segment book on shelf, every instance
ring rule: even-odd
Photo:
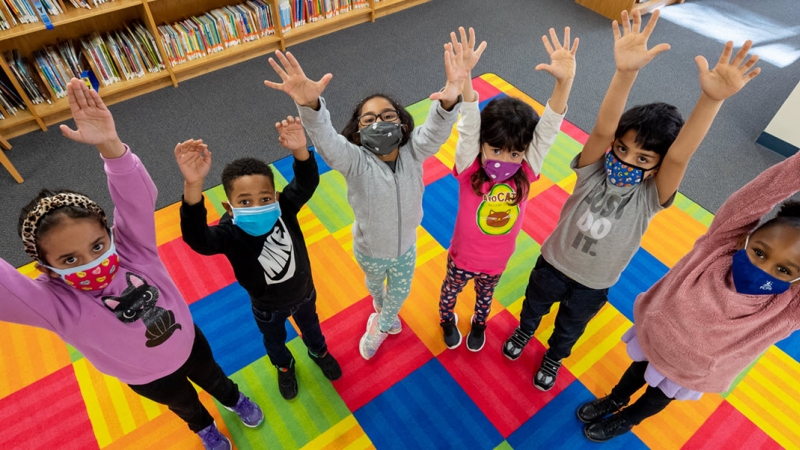
[[[16,116],[19,111],[26,110],[26,105],[14,88],[11,82],[3,75],[0,79],[0,119],[4,119],[10,116]]]
[[[227,6],[209,11],[202,15],[194,16],[170,25],[166,24],[157,27],[170,64],[174,66],[247,42],[253,41],[275,33],[271,8],[267,0],[249,0],[241,4]]]
[[[70,0],[70,3],[76,8],[80,8],[91,9],[92,5],[97,6],[107,3],[115,1],[113,0]]]
[[[52,101],[47,88],[35,69],[31,65],[27,59],[22,57],[16,49],[4,53],[4,57],[10,70],[30,100],[34,104],[51,103]]]

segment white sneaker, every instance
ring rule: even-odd
[[[388,331],[388,334],[394,335],[399,334],[402,330],[402,325],[399,316],[396,316],[394,321],[392,325]],[[375,311],[380,314],[382,308],[378,306],[378,304],[373,297],[373,306]]]
[[[388,336],[388,334],[379,330],[379,313],[374,313],[370,315],[367,324],[367,331],[362,337],[359,344],[359,350],[362,357],[367,360],[371,359],[375,354],[382,343]]]

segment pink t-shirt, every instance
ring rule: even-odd
[[[485,194],[481,196],[474,194],[470,178],[473,174],[481,169],[479,157],[465,170],[459,174],[454,167],[453,174],[459,183],[459,207],[449,253],[456,266],[471,272],[478,272],[496,276],[502,273],[515,249],[516,239],[521,229],[528,198],[523,199],[518,205],[511,205],[517,194],[516,186],[511,181],[496,183],[484,190]],[[530,167],[527,161],[523,161],[522,168],[530,181],[539,179]]]

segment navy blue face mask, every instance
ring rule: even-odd
[[[746,250],[749,243],[749,237],[748,235],[744,248],[738,251],[733,255],[732,270],[733,279],[735,288],[738,293],[749,295],[774,295],[783,293],[788,290],[792,283],[797,282],[800,278],[794,280],[789,282],[778,279],[759,268],[751,262]]]

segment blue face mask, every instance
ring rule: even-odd
[[[732,272],[735,289],[739,293],[749,295],[774,295],[783,293],[787,291],[791,284],[800,280],[800,277],[790,282],[778,279],[759,268],[751,262],[746,250],[749,243],[749,237],[748,235],[744,248],[738,251],[733,255]]]
[[[250,235],[255,236],[262,236],[270,233],[281,214],[279,203],[274,203],[258,207],[238,208],[232,208],[233,218],[233,223]]]
[[[625,163],[617,157],[613,150],[606,152],[605,161],[605,165],[607,177],[610,182],[616,186],[621,187],[631,187],[640,184],[643,180],[646,172],[656,169],[657,166],[649,169],[645,169]]]

